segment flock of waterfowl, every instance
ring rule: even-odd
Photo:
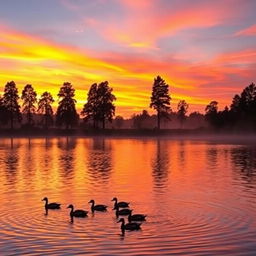
[[[142,222],[146,220],[146,215],[144,214],[132,214],[133,209],[129,209],[129,204],[131,203],[125,202],[118,202],[118,200],[115,196],[111,201],[113,201],[114,205],[113,210],[115,210],[115,212],[117,219],[121,216],[128,216],[128,223],[125,223],[125,219],[124,218],[120,218],[117,222],[117,223],[121,223],[121,228],[122,234],[124,234],[126,229],[127,230],[132,231],[141,229],[141,226]],[[87,217],[89,212],[84,210],[78,209],[74,210],[74,205],[70,204],[67,208],[71,208],[70,212],[71,222],[73,222],[73,217],[82,218]],[[108,206],[101,204],[95,204],[95,200],[91,200],[87,203],[91,204],[91,212],[94,213],[95,211],[106,212]],[[49,202],[47,197],[46,197],[41,200],[46,202],[45,203],[45,209],[47,214],[49,209],[50,210],[59,209],[61,208],[61,204],[56,202],[50,203]]]

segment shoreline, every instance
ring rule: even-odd
[[[256,133],[246,131],[242,132],[234,131],[230,132],[224,131],[215,131],[206,129],[186,130],[174,129],[152,130],[121,129],[117,130],[112,129],[100,130],[70,130],[52,129],[46,130],[16,130],[12,131],[8,130],[2,131],[0,129],[0,138],[60,138],[64,137],[81,138],[89,138],[124,139],[157,139],[180,140],[193,140],[197,141],[204,140],[220,142],[237,142],[256,143]]]

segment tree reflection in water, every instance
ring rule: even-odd
[[[167,145],[164,140],[162,140],[158,139],[156,143],[156,150],[152,163],[152,174],[154,182],[154,185],[156,189],[162,188],[166,186],[168,180],[169,164],[169,158],[168,149]]]
[[[91,140],[91,144],[89,146],[88,156],[87,163],[88,172],[91,177],[91,179],[92,183],[97,182],[107,183],[110,177],[110,176],[112,169],[112,151],[111,142],[107,140],[104,138],[95,138]]]

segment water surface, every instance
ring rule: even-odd
[[[249,144],[225,144],[202,141],[154,139],[106,139],[102,138],[88,139],[84,138],[18,139],[0,139],[0,198],[1,202],[0,221],[0,255],[176,255],[256,255],[256,147]],[[130,202],[134,213],[144,213],[148,215],[147,222],[143,223],[141,231],[126,232],[125,236],[121,236],[120,227],[116,222],[111,200],[113,196]],[[89,210],[88,201],[91,199],[109,206],[108,212],[91,214],[86,219],[76,219],[71,224],[67,207],[71,202],[77,208]],[[51,211],[46,216],[41,198],[49,196],[50,201],[57,201],[63,204],[61,210]]]

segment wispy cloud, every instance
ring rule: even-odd
[[[256,24],[253,25],[245,29],[239,31],[234,35],[239,36],[256,36]]]

